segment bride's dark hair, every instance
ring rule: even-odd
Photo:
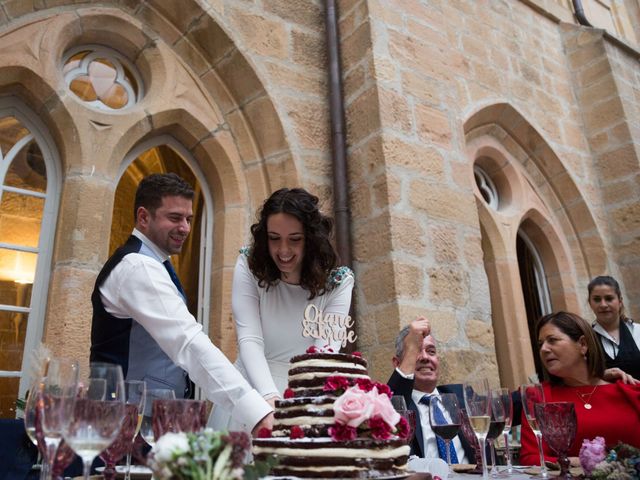
[[[331,234],[333,227],[333,220],[329,217],[322,214],[318,207],[319,199],[302,188],[283,188],[273,193],[264,203],[258,214],[258,221],[250,227],[253,239],[248,258],[248,264],[251,271],[257,278],[259,286],[268,288],[276,284],[280,279],[281,273],[269,254],[267,228],[267,220],[272,214],[285,213],[293,216],[301,222],[304,230],[304,254],[301,272],[300,285],[310,292],[309,300],[323,294],[327,288],[327,282],[330,271],[337,266],[338,257],[331,243]]]

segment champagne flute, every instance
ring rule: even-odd
[[[461,411],[457,396],[452,393],[444,393],[438,396],[432,396],[429,403],[429,421],[433,432],[444,440],[446,449],[447,463],[451,470],[451,440],[456,437],[460,428],[462,422]]]
[[[498,473],[496,465],[495,451],[495,447],[494,443],[496,438],[504,431],[505,419],[505,411],[502,399],[498,396],[496,391],[494,390],[491,397],[491,420],[489,430],[487,434],[487,441],[490,447],[492,464],[491,473],[491,477],[496,477]]]
[[[493,395],[501,398],[504,409],[505,417],[505,423],[503,433],[502,431],[505,444],[505,455],[507,468],[506,469],[507,474],[513,474],[513,467],[509,442],[511,426],[513,418],[513,405],[511,391],[507,388],[499,388],[494,390]]]
[[[471,426],[477,438],[480,445],[480,451],[483,468],[482,469],[483,480],[488,480],[488,473],[486,460],[485,443],[491,420],[491,392],[487,378],[471,382],[465,383],[463,388],[464,398],[466,408]]]
[[[165,399],[175,399],[175,393],[173,389],[147,389],[145,392],[144,399],[143,416],[141,422],[140,430],[139,430],[142,437],[152,448],[155,444],[155,438],[153,430],[153,423],[152,408],[154,400]]]
[[[545,400],[543,386],[539,384],[526,384],[521,386],[521,393],[523,410],[530,426],[536,436],[540,458],[540,465],[541,471],[539,476],[533,477],[535,478],[548,479],[548,474],[544,458],[542,442],[542,434],[535,413],[535,405],[539,403],[544,403]]]
[[[75,403],[71,420],[64,431],[64,437],[66,441],[82,459],[84,480],[88,480],[92,463],[96,456],[113,442],[120,432],[125,414],[125,396],[122,370],[119,365],[103,363],[92,363],[90,367],[90,377],[78,392],[78,398]]]
[[[125,383],[126,403],[137,406],[137,414],[138,416],[134,435],[126,454],[126,463],[125,480],[130,480],[131,462],[132,451],[136,436],[139,434],[140,429],[143,416],[145,403],[146,384],[144,381],[132,380],[127,380]]]
[[[62,439],[64,429],[68,426],[74,406],[76,392],[78,384],[79,367],[77,362],[66,358],[50,358],[46,368],[46,376],[43,381],[41,393],[42,397],[38,403],[42,429],[46,448],[46,470],[43,477],[47,480],[51,478],[57,450]]]

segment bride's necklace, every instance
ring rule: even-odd
[[[598,387],[597,383],[596,385],[591,392],[585,393],[575,391],[577,395],[583,403],[584,404],[584,408],[588,410],[592,409],[592,406],[590,402],[591,398],[595,392]]]

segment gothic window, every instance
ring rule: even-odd
[[[474,176],[476,184],[485,202],[494,210],[498,210],[499,202],[499,197],[497,188],[489,175],[480,166],[476,165],[474,167]]]
[[[100,46],[85,46],[75,48],[67,53],[63,68],[65,82],[70,90],[81,100],[91,107],[104,110],[120,110],[135,104],[142,95],[142,84],[141,79],[135,67],[123,56],[113,50]]]
[[[6,98],[0,100],[0,417],[6,418],[15,417],[14,405],[19,392],[24,392],[26,379],[21,380],[30,360],[27,352],[32,351],[41,339],[48,284],[51,250],[58,198],[57,169],[52,144],[33,115],[13,100]]]

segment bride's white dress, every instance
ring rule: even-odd
[[[232,290],[232,307],[237,332],[239,355],[235,365],[253,387],[265,398],[282,395],[287,385],[287,376],[289,361],[292,356],[304,353],[311,346],[324,347],[328,341],[303,336],[303,318],[305,309],[311,302],[325,314],[348,316],[354,282],[353,272],[345,266],[334,270],[330,283],[330,289],[323,295],[308,301],[309,293],[300,286],[280,282],[268,289],[259,287],[258,282],[249,269],[245,252],[238,256],[234,271]],[[248,430],[250,427],[234,422],[227,410],[214,406],[208,425],[217,430]],[[334,341],[329,343],[336,353],[341,345],[339,341]]]

